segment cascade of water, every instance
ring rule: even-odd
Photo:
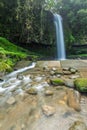
[[[31,79],[29,79],[29,76],[25,76],[23,80],[22,80],[17,79],[17,74],[21,73],[27,70],[34,68],[36,64],[37,63],[33,62],[32,65],[28,66],[29,67],[22,68],[16,71],[13,71],[13,72],[9,74],[4,77],[4,81],[2,82],[0,82],[0,94],[4,93],[6,91],[7,92],[13,90],[20,85],[21,85],[22,82],[22,85],[24,80],[24,82],[25,84],[31,82]],[[5,86],[7,87],[2,87]]]
[[[65,52],[64,39],[63,31],[62,22],[62,17],[58,14],[54,14],[54,22],[56,29],[56,35],[57,49],[57,59],[60,60],[65,60],[66,57]]]

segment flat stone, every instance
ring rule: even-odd
[[[52,67],[50,68],[54,67],[61,68],[61,66],[60,61],[37,61],[37,66],[42,67],[47,66],[48,67]]]
[[[49,90],[46,90],[45,93],[46,96],[52,96],[53,95],[53,91]]]
[[[10,97],[6,102],[7,104],[12,105],[15,103],[16,103],[16,101],[14,97]]]
[[[63,71],[68,71],[69,69],[70,68],[67,67],[63,68]]]
[[[42,108],[43,113],[47,116],[52,116],[55,112],[55,108],[51,106],[45,105],[43,105]]]
[[[82,60],[62,60],[64,61],[60,61],[63,68],[73,67],[78,68],[87,68],[87,62],[82,62]]]

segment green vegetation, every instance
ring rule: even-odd
[[[20,47],[17,46],[10,42],[6,39],[2,37],[0,37],[0,71],[11,71],[13,66],[14,66],[17,61],[21,59],[26,58],[28,55],[26,51]]]
[[[73,44],[87,44],[87,0],[39,0],[14,0],[16,1],[8,0],[0,0],[0,36],[8,39],[14,43],[18,43],[16,44],[19,45],[24,48],[30,49],[31,52],[30,53],[35,60],[39,55],[44,55],[48,56],[48,52],[50,52],[50,56],[54,55],[55,52],[54,45],[56,49],[56,47],[55,43],[56,43],[55,33],[55,29],[53,19],[53,13],[57,13],[61,15],[63,19],[64,31],[65,38],[66,50],[68,55],[73,54],[71,55],[75,54],[72,47]],[[25,54],[18,50],[17,45],[11,52],[11,48],[9,44],[7,44],[3,47],[3,43],[1,47],[4,48],[4,53],[0,54],[0,55],[8,57],[10,55],[19,59],[21,58],[19,57],[25,57]],[[39,46],[43,44],[48,45],[52,45],[53,51],[52,49],[47,52],[44,48],[38,49],[38,45]],[[87,53],[84,49],[81,51],[76,51],[78,57],[81,53],[81,57],[85,54]],[[34,51],[32,45],[36,43],[38,43],[35,50]],[[4,42],[4,46],[6,41],[5,42],[1,39],[2,43]],[[32,52],[36,51],[35,52],[35,53]],[[13,48],[13,44],[12,47]]]
[[[54,79],[51,79],[51,82],[52,84],[57,86],[58,85],[64,85],[64,81],[62,79],[58,78]]]
[[[87,92],[87,78],[79,78],[75,80],[74,83],[77,90],[81,92]]]

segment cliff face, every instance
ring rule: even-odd
[[[36,2],[28,0],[22,1],[18,0],[9,3],[9,2],[5,0],[0,2],[0,35],[7,38],[12,41],[19,43],[27,43],[24,45],[28,45],[28,44],[33,42],[40,43],[48,44],[52,44],[54,40],[53,35],[54,26],[53,23],[53,17],[51,12],[47,11],[45,11],[43,5],[41,0],[41,2],[39,5],[38,2]]]

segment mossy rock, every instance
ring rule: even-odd
[[[75,86],[78,91],[83,92],[87,92],[87,78],[79,78],[75,80],[74,83]]]
[[[87,130],[87,128],[84,122],[78,121],[74,122],[74,124],[68,129],[71,130]]]
[[[64,85],[64,81],[63,80],[59,78],[54,78],[56,79],[52,79],[50,80],[51,84],[56,86],[59,85]]]
[[[29,94],[33,95],[37,95],[37,89],[35,88],[29,88],[26,92]]]

